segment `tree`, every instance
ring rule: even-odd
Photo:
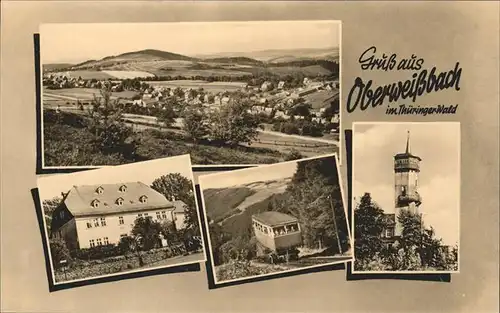
[[[291,181],[286,190],[286,196],[281,201],[277,201],[273,205],[275,210],[281,212],[289,214],[298,218],[302,231],[304,243],[307,247],[314,248],[328,248],[335,253],[339,253],[339,245],[343,253],[349,249],[349,241],[347,225],[344,209],[342,201],[337,171],[331,169],[335,167],[335,160],[331,158],[320,159],[304,161],[297,164],[297,169]]]
[[[297,115],[306,117],[311,115],[310,111],[311,107],[311,105],[306,103],[297,103],[291,110],[291,114],[293,115]]]
[[[58,207],[62,200],[62,198],[58,196],[56,196],[51,199],[45,200],[42,203],[44,215],[51,216],[55,209]]]
[[[167,221],[163,221],[160,223],[161,227],[161,232],[169,244],[174,243],[172,242],[177,242],[181,239],[178,231],[175,226],[175,223],[171,221],[165,220]]]
[[[208,134],[207,120],[206,116],[202,109],[194,106],[191,106],[184,109],[183,116],[184,117],[183,122],[183,130],[187,132],[188,136],[192,139],[193,142],[197,142]]]
[[[162,109],[158,111],[157,117],[157,121],[163,126],[168,128],[169,127],[175,122],[176,114],[171,103],[165,103]]]
[[[163,175],[152,182],[151,187],[165,196],[168,200],[172,201],[174,198],[182,201],[186,204],[185,215],[185,225],[187,229],[193,230],[195,234],[199,235],[200,231],[193,187],[192,181],[178,173],[170,173],[166,175]]]
[[[370,193],[365,193],[362,197],[354,213],[355,237],[355,256],[357,261],[369,260],[375,256],[375,254],[383,249],[383,243],[381,237],[382,231],[387,227],[384,212],[372,199]]]
[[[95,147],[104,153],[112,154],[113,153],[118,153],[129,159],[134,157],[136,147],[135,142],[132,137],[133,133],[132,128],[126,125],[122,118],[122,112],[119,108],[119,100],[111,101],[111,92],[109,88],[105,88],[100,90],[101,96],[100,99],[94,95],[89,112],[90,121],[88,127],[89,131],[94,135],[93,142]]]
[[[240,97],[235,97],[226,104],[222,106],[210,115],[210,137],[217,142],[234,147],[240,143],[246,143],[250,144],[258,135],[258,130],[260,126],[259,119],[247,112],[251,107],[250,102]]]
[[[65,241],[61,238],[54,238],[49,240],[50,250],[53,265],[56,270],[62,266],[60,262],[62,260],[66,260],[68,265],[70,263],[72,259],[70,255],[69,249],[68,249]]]
[[[420,263],[424,268],[429,267],[436,269],[443,270],[449,269],[448,268],[447,254],[445,252],[446,247],[442,245],[442,240],[435,237],[435,232],[432,227],[428,228],[424,225],[422,218],[420,214],[416,214],[407,210],[402,210],[398,216],[398,220],[402,226],[402,233],[399,241],[404,252],[407,253],[413,250],[416,255],[418,255]]]
[[[214,261],[214,265],[219,265],[225,262],[224,250],[222,247],[226,242],[230,240],[232,236],[226,233],[219,224],[215,223],[210,223],[210,219],[208,216],[209,222],[209,229],[212,252]]]
[[[50,234],[51,228],[52,215],[55,210],[60,204],[63,198],[55,196],[57,197],[51,198],[53,199],[44,200],[42,204],[44,215],[48,233]]]
[[[326,107],[322,114],[322,117],[327,119],[330,120],[333,116],[339,112],[339,98],[335,98],[330,104],[330,105]]]
[[[133,236],[139,244],[140,250],[146,251],[155,248],[158,244],[159,239],[158,235],[159,235],[162,229],[161,225],[150,217],[140,217],[135,220],[134,225],[131,232]]]
[[[289,153],[285,156],[285,161],[298,160],[303,158],[303,156],[299,151],[295,149],[291,149]]]

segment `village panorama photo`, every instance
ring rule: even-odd
[[[214,174],[200,175],[199,180],[208,232],[211,267],[215,285],[239,281],[245,281],[259,277],[271,277],[281,273],[289,273],[336,264],[344,263],[352,260],[351,244],[341,183],[338,170],[338,160],[336,154]]]
[[[243,22],[112,23],[100,24],[41,24],[40,32],[41,123],[40,127],[41,169],[103,166],[130,163],[190,153],[194,166],[253,165],[268,164],[339,152],[340,109],[341,21],[250,21]]]
[[[453,273],[459,271],[460,172],[460,122],[397,123],[353,123],[353,206],[354,268],[353,273]]]
[[[38,188],[44,219],[44,231],[42,235],[49,248],[49,263],[51,270],[51,279],[54,285],[122,274],[203,262],[206,260],[200,228],[200,219],[195,198],[190,159],[188,154],[169,158],[67,174],[58,174],[38,178]]]

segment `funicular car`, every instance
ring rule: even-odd
[[[297,260],[299,252],[297,248],[302,245],[302,237],[300,225],[297,218],[290,215],[278,212],[269,211],[252,215],[252,225],[257,241],[257,256],[270,263],[276,263],[282,261]]]

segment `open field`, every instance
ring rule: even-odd
[[[243,71],[236,71],[237,67],[231,66],[222,66],[218,64],[207,64],[184,60],[155,60],[153,61],[139,61],[113,65],[106,67],[107,70],[122,71],[144,71],[159,76],[202,76],[206,77],[219,75],[224,76],[241,76],[249,74]]]
[[[325,107],[329,105],[331,101],[334,97],[339,97],[339,90],[332,91],[324,90],[320,90],[320,91],[309,94],[304,96],[303,99],[304,97],[305,102],[311,104],[313,109],[317,110]]]
[[[145,62],[135,62],[116,65],[106,67],[101,70],[94,69],[69,71],[67,72],[71,77],[87,79],[121,79],[139,77],[168,76],[176,76],[193,77],[197,76],[206,77],[217,76],[234,77],[238,77],[269,74],[282,76],[287,75],[291,75],[299,73],[307,76],[330,75],[331,71],[319,65],[301,66],[254,66],[233,64],[211,63],[195,63],[187,61],[189,64],[181,63],[183,64],[172,63],[172,61],[149,61]]]
[[[319,65],[312,65],[310,66],[306,66],[302,67],[296,66],[274,66],[262,67],[258,66],[246,68],[240,70],[247,72],[247,74],[259,75],[264,74],[270,74],[282,76],[287,75],[291,75],[295,74],[300,73],[306,76],[310,76],[314,77],[320,75],[329,75],[332,73],[328,70]]]
[[[309,157],[326,154],[330,154],[339,151],[338,145],[331,143],[327,143],[316,141],[317,138],[298,136],[287,136],[285,134],[274,132],[259,132],[259,136],[257,138],[250,146],[252,147],[271,148],[285,154],[294,151],[298,151],[305,157]]]
[[[122,70],[118,71],[112,70],[105,70],[101,71],[112,76],[118,79],[130,79],[148,77],[153,77],[156,75],[147,72],[141,71],[130,71]]]
[[[78,88],[56,89],[51,90],[44,88],[43,93],[43,100],[52,100],[63,99],[76,101],[77,99],[82,100],[92,100],[94,95],[100,96],[99,90],[94,88]],[[134,96],[139,94],[134,91],[126,91],[118,92],[113,92],[112,95],[113,98],[131,99]]]
[[[167,88],[200,88],[200,87],[209,92],[215,93],[220,92],[229,91],[229,92],[233,91],[238,90],[245,87],[246,83],[238,82],[209,82],[201,80],[172,80],[168,81],[148,81],[147,83],[153,86],[161,86]]]
[[[96,80],[105,79],[111,79],[115,78],[115,77],[102,71],[92,70],[78,70],[74,71],[69,71],[64,73],[68,73],[70,77],[72,77],[76,78],[80,77],[83,79],[98,79]]]

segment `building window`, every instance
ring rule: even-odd
[[[92,228],[92,222],[88,221],[90,222],[85,223],[87,224],[87,228]]]
[[[104,237],[104,245],[108,245],[109,243],[108,237]]]
[[[123,216],[120,216],[119,219],[119,225],[123,225],[124,224],[124,220]]]
[[[167,218],[166,211],[162,211],[161,214],[162,212],[162,218],[165,219]]]
[[[120,186],[119,191],[121,192],[125,192],[127,188],[125,185],[121,185],[123,186]]]
[[[99,219],[94,219],[94,227],[99,227]]]
[[[144,213],[144,216],[147,217],[148,217],[148,213]]]
[[[96,190],[96,193],[101,194],[103,193],[103,189],[100,185]]]
[[[99,200],[95,199],[91,202],[91,206],[95,208],[98,208],[99,206]]]
[[[102,217],[101,219],[100,217],[101,225],[102,226],[106,226],[106,221],[104,217]]]
[[[116,204],[120,206],[123,205],[124,200],[122,199],[124,198],[119,198],[116,200]]]
[[[138,218],[140,218],[144,215],[141,213],[140,213],[138,214]]]
[[[140,197],[139,200],[141,203],[146,203],[147,201],[147,196],[144,195]]]
[[[64,211],[60,211],[60,213],[59,214],[61,219],[64,219]]]
[[[161,219],[161,215],[160,212],[156,212],[156,217],[159,221]]]
[[[89,243],[90,247],[95,247],[95,243],[94,240],[89,240]]]
[[[99,239],[96,239],[97,245],[98,246],[102,246],[102,242],[101,238],[97,238]]]
[[[128,234],[121,234],[120,237],[120,239],[128,236],[126,235]]]

